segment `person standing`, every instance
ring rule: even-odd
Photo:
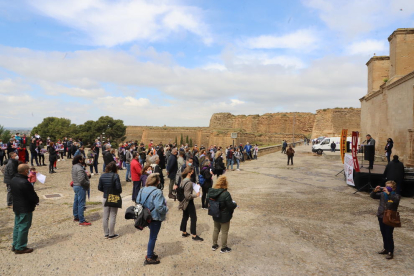
[[[37,148],[38,157],[39,161],[39,164],[43,166],[47,166],[45,165],[44,148],[43,141],[41,140],[39,140]]]
[[[130,164],[133,158],[132,154],[130,150],[130,146],[127,146],[126,149],[125,154],[126,172],[126,182],[131,182],[131,178],[130,180],[131,174],[131,164]]]
[[[146,183],[146,187],[140,190],[140,192],[136,199],[136,203],[142,204],[144,208],[148,208],[151,212],[152,220],[149,226],[150,232],[149,239],[147,247],[147,254],[145,258],[145,264],[159,264],[160,262],[159,257],[154,251],[155,246],[158,235],[161,228],[162,222],[165,220],[168,209],[165,199],[161,190],[157,188],[160,182],[160,178],[158,173],[151,173],[147,178]]]
[[[36,150],[36,140],[37,139],[33,138],[31,143],[30,145],[31,161],[31,166],[35,166],[33,164],[33,158],[36,162],[36,165],[39,166],[38,159],[38,154]]]
[[[252,159],[251,152],[252,147],[249,143],[248,141],[244,147],[245,153],[246,151],[247,159],[250,160]]]
[[[390,159],[392,152],[393,144],[393,140],[390,138],[388,138],[387,141],[387,143],[385,147],[385,152],[387,159],[388,163],[390,163]]]
[[[94,168],[95,170],[95,174],[98,174],[98,165],[97,158],[96,147],[92,146],[92,148],[88,150],[88,152],[87,157],[88,161],[87,165],[88,164],[90,168],[90,171],[91,175],[94,175]]]
[[[166,170],[167,170],[167,174],[169,179],[169,192],[168,197],[174,199],[175,201],[176,197],[172,194],[174,183],[175,185],[175,180],[178,168],[177,155],[177,150],[178,149],[174,148],[171,153],[170,157],[169,157]]]
[[[282,154],[285,153],[286,155],[286,150],[288,145],[286,140],[283,140],[282,147]]]
[[[286,154],[288,158],[287,165],[289,165],[289,161],[291,161],[291,165],[293,165],[293,159],[295,151],[294,150],[290,144],[287,150],[286,149]]]
[[[333,140],[330,146],[331,146],[331,152],[335,152],[336,148],[336,144]]]
[[[102,153],[104,161],[103,167],[103,171],[105,171],[105,166],[111,162],[115,160],[114,159],[111,153],[111,146],[110,144],[106,144],[105,148],[106,150]]]
[[[180,184],[180,187],[184,189],[184,200],[181,201],[179,205],[179,210],[183,211],[182,221],[181,222],[180,231],[182,231],[182,237],[187,237],[191,235],[186,231],[188,218],[191,218],[191,223],[190,230],[192,237],[192,241],[203,241],[203,239],[199,237],[196,233],[196,228],[197,218],[196,211],[194,203],[194,199],[200,196],[200,192],[193,194],[193,182],[191,181],[191,177],[194,172],[194,168],[189,166],[188,165],[182,174],[183,180]]]
[[[114,162],[110,162],[106,167],[105,173],[100,176],[98,187],[99,191],[103,192],[103,204],[104,206],[108,196],[109,189],[114,186],[117,193],[122,193],[122,188],[119,175],[118,174],[117,166]],[[118,207],[103,206],[104,211],[103,212],[103,221],[104,237],[108,239],[114,239],[119,237],[119,235],[115,233],[114,229],[115,229],[116,218],[118,210]]]
[[[73,211],[74,221],[79,222],[79,226],[89,226],[92,224],[85,220],[84,215],[84,210],[86,198],[86,193],[90,187],[90,180],[89,182],[90,173],[86,172],[83,166],[84,161],[84,157],[81,155],[77,155],[79,156],[74,157],[72,162],[73,166],[72,169],[72,173],[73,189],[75,194],[74,196]]]
[[[13,178],[17,175],[18,171],[19,159],[18,155],[14,152],[10,154],[10,159],[7,160],[7,163],[4,174],[4,183],[6,184],[7,188],[7,208],[11,208],[13,204],[13,198],[11,190],[11,183]]]
[[[257,160],[257,159],[259,148],[257,144],[255,144],[253,151],[254,154],[253,159]]]
[[[374,139],[372,138],[370,134],[367,134],[366,137],[367,141],[367,145],[369,145],[373,147],[373,151],[372,156],[369,157],[369,169],[373,169],[374,162],[375,156],[375,143],[376,143]]]
[[[217,176],[217,178],[224,173],[225,167],[223,160],[222,153],[221,151],[217,151],[215,157],[215,167],[214,165],[215,170],[214,171]]]
[[[202,169],[201,170],[201,175],[204,177],[205,181],[203,185],[202,186],[202,192],[203,192],[201,200],[202,202],[202,209],[207,209],[208,207],[208,201],[207,194],[210,188],[212,188],[212,184],[213,180],[212,181],[213,174],[210,166],[211,164],[209,160],[207,158],[206,161],[205,161]]]
[[[132,199],[135,202],[138,194],[140,190],[141,184],[142,167],[140,163],[139,162],[139,154],[135,151],[132,156],[132,159],[130,165],[131,176],[133,184]]]
[[[29,167],[27,164],[22,164],[18,166],[18,174],[11,180],[11,191],[13,198],[13,210],[15,214],[15,222],[13,232],[13,237],[12,250],[17,254],[33,253],[33,249],[27,247],[29,229],[30,229],[32,222],[32,216],[36,206],[39,202],[39,198],[36,193],[32,184],[28,181]]]
[[[0,167],[3,166],[3,161],[5,158],[5,147],[3,143],[2,144],[2,140],[0,137]]]
[[[49,150],[48,148],[49,154],[49,173],[57,173],[54,171],[54,167],[57,160],[57,154],[55,149],[54,144],[55,143],[51,142],[49,144]]]
[[[227,245],[228,234],[230,226],[230,221],[232,218],[234,210],[237,206],[236,202],[233,201],[231,196],[227,189],[228,189],[228,182],[226,176],[221,176],[215,183],[213,188],[209,189],[207,197],[209,199],[213,199],[219,203],[220,215],[219,217],[213,217],[214,224],[213,239],[213,243],[212,250],[214,251],[218,249],[218,238],[220,231],[222,234],[221,242],[222,244],[221,253],[226,253],[232,251]]]
[[[227,150],[227,157],[226,155],[227,163],[226,161],[227,165],[227,171],[229,168],[230,167],[233,172],[234,158],[234,152],[232,147]]]
[[[239,148],[237,148],[235,153],[234,154],[235,160],[237,163],[237,171],[240,171],[239,166],[240,166],[240,162],[242,158],[242,153],[241,153]]]
[[[383,219],[385,210],[397,211],[399,204],[401,196],[395,192],[397,187],[397,183],[393,181],[386,181],[386,187],[382,187],[378,186],[371,192],[370,196],[374,199],[380,199],[377,215],[379,223],[380,230],[383,238],[383,250],[379,251],[378,254],[387,255],[385,259],[393,259],[394,245],[393,235],[394,227],[384,224]]]
[[[387,165],[384,171],[384,176],[387,181],[392,181],[396,182],[396,187],[395,191],[397,194],[401,194],[401,189],[404,179],[405,172],[403,163],[399,161],[399,157],[395,154],[392,161],[388,164]]]
[[[150,161],[152,170],[155,173],[159,173],[160,178],[160,182],[158,187],[156,188],[163,190],[164,188],[164,178],[161,167],[160,165],[161,161],[158,155],[156,155],[152,157]],[[141,185],[144,186],[144,184]]]
[[[72,138],[69,138],[69,141],[67,143],[67,159],[71,159],[72,157],[72,150],[73,142]]]

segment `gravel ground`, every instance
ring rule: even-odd
[[[179,229],[182,213],[177,209],[178,203],[168,199],[169,212],[158,237],[156,252],[160,255],[161,264],[143,266],[149,230],[137,231],[133,226],[133,222],[124,219],[125,208],[131,205],[132,184],[123,181],[124,208],[118,212],[116,231],[121,237],[112,241],[104,239],[102,225],[102,195],[97,189],[99,176],[93,176],[91,182],[91,197],[87,204],[86,219],[93,223],[91,227],[80,227],[72,221],[72,210],[73,192],[69,185],[71,161],[58,162],[58,173],[49,175],[45,166],[38,170],[47,175],[46,184],[36,183],[35,188],[40,198],[40,204],[34,213],[32,227],[29,234],[29,247],[36,248],[32,254],[16,255],[10,251],[14,216],[12,211],[6,208],[6,188],[1,189],[0,198],[4,199],[0,204],[0,275],[191,275],[374,275],[380,273],[391,275],[414,275],[414,264],[412,260],[414,253],[414,199],[403,198],[399,208],[403,227],[394,231],[395,255],[394,260],[386,260],[375,252],[383,248],[376,215],[378,201],[371,199],[367,193],[352,194],[354,189],[347,186],[341,176],[334,177],[342,168],[340,161],[333,161],[309,153],[310,146],[296,147],[295,166],[286,166],[286,156],[279,153],[270,154],[253,161],[241,163],[241,171],[231,171],[226,173],[230,182],[230,192],[239,205],[235,211],[230,230],[228,244],[234,251],[223,254],[211,251],[213,224],[212,219],[201,207],[200,198],[195,201],[198,216],[197,231],[205,242],[194,242],[189,238],[182,238]],[[57,199],[45,199],[42,195],[58,193],[64,197]],[[120,171],[121,179],[125,180],[125,170]]]

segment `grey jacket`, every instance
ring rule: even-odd
[[[197,197],[197,195],[195,194],[193,194],[193,182],[188,178],[186,178],[182,181],[181,182],[180,187],[184,187],[184,199],[183,201],[179,203],[179,210],[186,210],[187,207],[190,201]]]
[[[17,175],[18,161],[13,159],[8,159],[7,162],[7,164],[5,168],[4,177],[4,183],[7,184],[11,184],[11,180]]]
[[[126,160],[125,160],[127,164],[131,164],[130,163],[132,159],[132,153],[128,150],[126,150],[125,155]]]
[[[79,163],[77,164],[75,164],[72,168],[72,176],[73,186],[81,186],[86,190],[88,190],[90,186],[90,182],[85,170],[81,164]]]

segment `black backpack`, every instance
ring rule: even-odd
[[[184,190],[185,186],[190,182],[187,182],[182,188],[181,184],[177,189],[177,199],[180,203],[181,202],[185,199]]]
[[[212,216],[214,218],[220,218],[221,214],[220,206],[219,201],[216,201],[219,197],[225,190],[224,190],[218,194],[215,198],[209,198],[209,202],[208,215]]]

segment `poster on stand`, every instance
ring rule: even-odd
[[[344,171],[346,179],[346,183],[351,186],[355,186],[354,179],[353,180],[354,163],[352,155],[347,153],[346,155],[345,153]]]
[[[351,149],[353,160],[354,166],[353,166],[355,171],[358,172],[360,172],[359,164],[358,159],[358,148],[359,132],[355,131],[353,131],[352,134],[352,145]]]
[[[342,129],[341,137],[340,142],[340,150],[342,163],[344,164],[344,159],[347,148],[347,134],[348,130],[346,129]]]

